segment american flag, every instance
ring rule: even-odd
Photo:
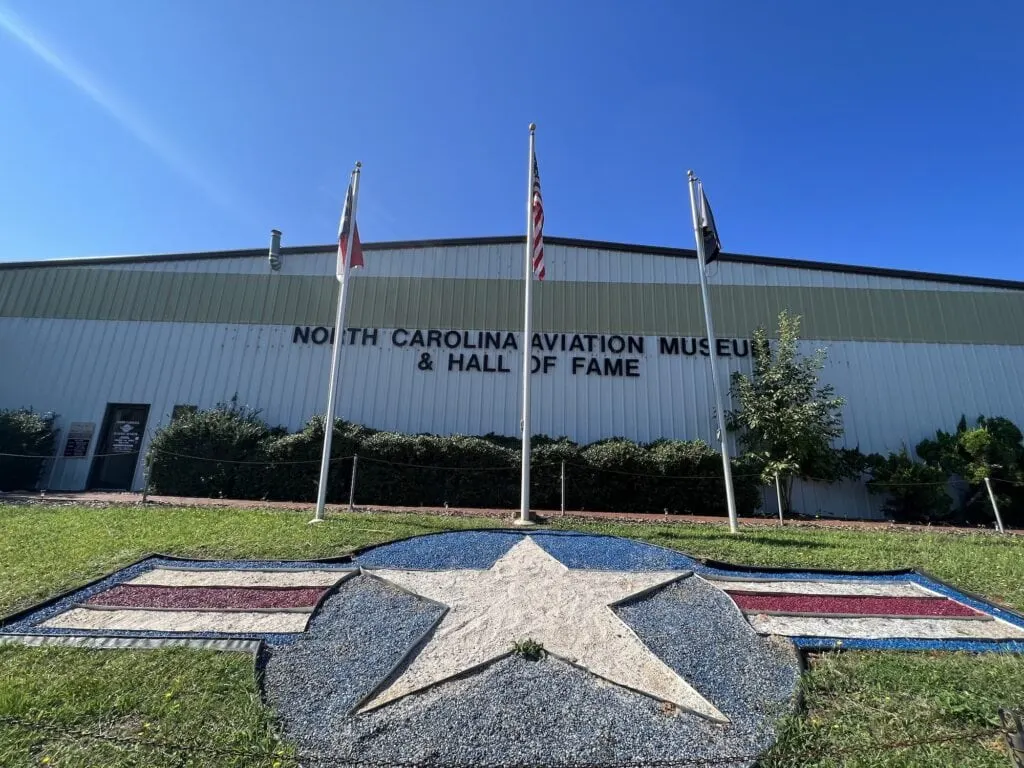
[[[543,234],[544,215],[538,165],[535,153],[533,159],[532,209],[533,213],[533,272],[539,280],[544,280],[545,274]]]
[[[364,266],[364,260],[357,226],[352,215],[352,211],[354,204],[354,197],[353,180],[349,184],[342,216],[339,223],[338,244],[338,254],[336,270],[336,274],[339,280],[343,279],[345,273],[346,251],[350,226],[354,228],[351,260],[348,266],[355,268]]]

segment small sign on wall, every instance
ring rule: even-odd
[[[84,458],[87,454],[94,434],[95,426],[95,422],[72,422],[69,427],[64,448],[63,455],[66,458]]]

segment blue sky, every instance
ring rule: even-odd
[[[524,230],[528,123],[536,120],[548,235],[693,247],[684,172],[691,166],[703,177],[726,251],[1023,279],[1024,60],[1019,51],[1024,5],[1014,2],[863,3],[654,0],[307,0],[290,4],[265,0],[46,0],[0,0],[0,260],[263,247],[270,227],[282,228],[286,245],[332,242],[351,164],[364,162],[358,221],[365,241],[516,234]]]

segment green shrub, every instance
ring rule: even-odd
[[[511,506],[518,497],[518,462],[515,452],[490,439],[462,436],[405,435],[398,433],[377,433],[364,441],[360,449],[360,467],[356,496],[369,502],[404,506],[463,506],[501,508]]]
[[[210,410],[187,412],[155,433],[148,451],[149,487],[153,493],[173,495],[253,499],[264,498],[268,473],[268,444],[275,433],[258,417],[258,413],[233,401]]]
[[[339,420],[335,422],[327,499],[334,504],[348,501],[352,454],[359,456],[355,502],[364,505],[515,508],[520,502],[520,439],[491,435],[485,437],[417,435],[375,431]],[[301,431],[291,434],[268,428],[253,411],[231,404],[182,416],[156,434],[148,455],[151,490],[164,494],[282,500],[313,501],[316,496],[323,437],[323,417],[313,417]],[[562,462],[566,463],[568,508],[604,511],[659,511],[720,514],[726,513],[719,455],[703,442],[661,441],[645,446],[622,439],[603,440],[582,448],[568,439],[538,435],[531,442],[531,508],[558,510],[561,501],[560,474]],[[740,478],[736,483],[738,502],[743,513],[753,511],[760,501],[756,481]]]
[[[965,417],[961,417],[954,434],[938,430],[934,439],[923,440],[917,447],[917,452],[927,463],[940,468],[956,479],[954,487],[958,497],[954,517],[956,522],[989,525],[994,516],[984,481],[986,477],[991,479],[1005,524],[1017,527],[1024,523],[1024,435],[1013,422],[1003,417],[988,417],[980,416],[973,427],[969,427]]]
[[[0,455],[0,491],[31,490],[36,488],[46,462],[54,456],[57,431],[54,427],[55,415],[51,413],[38,413],[29,409],[0,410],[0,454],[16,454],[6,456]]]
[[[580,462],[580,446],[566,438],[554,439],[538,439],[536,435],[531,444],[531,490],[530,495],[532,508],[557,511],[561,506],[561,466],[564,461],[566,465],[566,484],[568,508],[575,510],[570,481],[576,471],[573,466]],[[516,506],[519,501],[519,477],[517,481],[515,496],[516,502],[511,506]],[[514,460],[517,471],[519,470],[519,451],[516,451]]]
[[[601,511],[667,512],[673,514],[725,515],[727,510],[722,473],[721,456],[703,441],[661,440],[645,445],[618,438],[595,442],[579,451],[580,464],[571,467],[568,508]],[[734,462],[734,485],[739,513],[748,514],[757,509],[761,500],[757,478],[744,467],[737,471]]]
[[[324,437],[324,416],[316,415],[297,433],[281,435],[268,441],[266,456],[271,462],[264,477],[265,498],[271,500],[316,501]],[[357,453],[363,439],[373,432],[365,427],[336,419],[331,444],[331,463],[328,478],[328,499],[336,503],[348,499],[351,474],[351,457]]]
[[[952,499],[947,491],[948,476],[945,470],[925,463],[913,461],[905,447],[899,452],[884,457],[877,455],[868,457],[868,468],[871,478],[867,483],[869,493],[886,495],[881,508],[893,519],[900,522],[949,522],[951,518]]]

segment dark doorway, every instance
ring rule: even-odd
[[[109,490],[131,490],[150,407],[146,404],[108,404],[103,424],[101,436],[92,465],[88,484],[89,488]]]

